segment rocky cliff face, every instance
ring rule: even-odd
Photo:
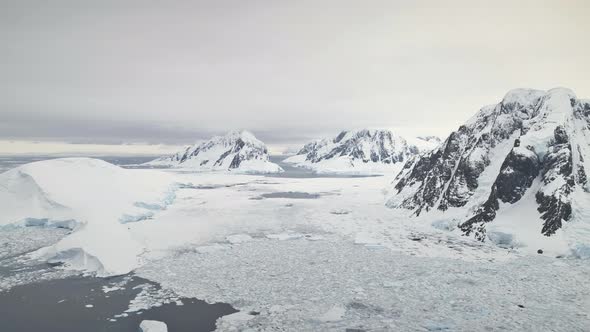
[[[394,182],[394,193],[388,202],[390,207],[410,210],[412,215],[417,216],[434,213],[451,218],[458,223],[460,229],[463,233],[485,241],[487,224],[496,219],[499,212],[527,197],[535,201],[530,204],[521,204],[526,213],[539,219],[538,232],[550,237],[573,217],[572,200],[588,200],[588,185],[586,176],[590,147],[590,102],[577,98],[571,90],[560,88],[546,91],[520,89],[510,91],[499,104],[482,108],[474,117],[455,131],[436,149],[407,164]]]
[[[279,166],[269,161],[269,156],[267,147],[252,134],[246,131],[234,131],[222,136],[216,136],[205,142],[188,147],[184,150],[174,155],[157,159],[148,163],[148,165],[177,167],[197,169],[202,170],[231,170],[249,172],[256,172],[269,173],[283,171]]]

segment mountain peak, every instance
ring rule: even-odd
[[[575,92],[572,90],[568,88],[562,87],[556,87],[547,91],[547,94],[552,95],[563,95],[567,96],[571,99],[572,98],[576,99],[577,98]]]
[[[283,171],[280,167],[269,160],[268,150],[265,144],[256,138],[251,132],[244,130],[234,130],[222,136],[216,136],[207,141],[188,147],[174,155],[157,159],[148,163],[147,165],[189,168],[199,170],[231,170],[255,173],[273,173]]]
[[[571,89],[562,87],[557,87],[546,91],[541,90],[520,88],[511,90],[505,95],[501,102],[502,105],[511,110],[529,107],[533,107],[540,102],[547,102],[547,100],[555,100],[570,101],[576,99],[576,94]]]
[[[507,92],[502,100],[501,104],[517,104],[523,106],[531,104],[537,101],[547,93],[542,90],[530,89],[520,88],[516,88],[518,89],[513,89]]]
[[[229,139],[241,139],[245,142],[251,142],[257,144],[263,143],[255,137],[254,134],[249,131],[245,130],[233,130],[222,136],[223,137]]]
[[[411,165],[407,165],[395,180],[395,192],[388,202],[389,207],[409,209],[413,215],[425,217],[436,211],[437,218],[447,219],[451,223],[457,223],[463,233],[484,241],[488,230],[518,233],[522,231],[524,224],[528,224],[542,243],[544,237],[551,236],[561,229],[566,222],[583,219],[584,211],[573,207],[589,205],[590,201],[589,188],[586,175],[590,165],[590,106],[584,100],[578,100],[572,90],[565,88],[556,88],[548,91],[517,89],[509,91],[499,104],[482,108],[476,115],[450,135],[438,148],[417,158]]]
[[[288,158],[284,161],[298,166],[312,169],[319,172],[334,173],[397,173],[401,168],[405,161],[423,151],[428,150],[438,143],[416,138],[416,144],[412,144],[402,137],[387,129],[362,128],[342,131],[334,138],[318,140],[305,144],[296,156]]]

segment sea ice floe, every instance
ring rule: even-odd
[[[153,284],[145,283],[134,287],[133,289],[140,289],[140,291],[130,303],[128,308],[124,313],[135,313],[155,307],[159,307],[165,304],[171,303],[175,303],[180,300],[180,297],[173,291],[169,289],[162,289]]]
[[[267,238],[281,241],[299,239],[304,237],[306,235],[299,233],[294,233],[286,232],[288,233],[268,234],[266,236]]]
[[[252,237],[250,235],[246,234],[235,234],[233,235],[227,236],[226,239],[229,243],[233,244],[237,244],[250,241],[252,240]]]
[[[195,251],[203,254],[212,252],[222,250],[228,249],[228,247],[220,244],[215,244],[195,247],[194,250]]]
[[[148,320],[143,320],[140,324],[139,328],[141,332],[167,332],[168,330],[166,323],[160,321]]]
[[[354,239],[354,243],[358,245],[378,245],[382,242],[381,241],[375,238],[372,234],[365,232],[359,232],[361,233],[357,233]]]
[[[346,312],[345,308],[337,305],[331,308],[317,319],[321,322],[333,322],[342,320]]]

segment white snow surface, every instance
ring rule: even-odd
[[[337,137],[330,139],[320,139],[307,144],[295,155],[287,158],[283,161],[298,167],[310,169],[317,173],[356,174],[397,174],[408,159],[422,152],[429,151],[437,146],[441,141],[437,138],[432,136],[407,139],[387,129],[357,129],[341,132]]]
[[[223,136],[216,136],[207,141],[198,143],[187,147],[183,150],[171,156],[159,158],[145,164],[149,166],[162,166],[193,170],[194,171],[229,171],[243,173],[278,173],[283,171],[280,166],[269,161],[268,149],[264,143],[259,140],[251,133],[247,131],[232,131]],[[240,161],[238,167],[234,164],[238,159]]]

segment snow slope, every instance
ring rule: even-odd
[[[587,256],[590,239],[588,212],[590,192],[586,177],[588,167],[590,134],[590,102],[577,98],[570,89],[557,88],[547,91],[520,89],[510,91],[499,104],[483,107],[477,114],[449,136],[441,146],[406,166],[394,182],[394,193],[387,203],[390,207],[408,209],[411,215],[434,221],[449,228],[457,226],[459,231],[483,241],[490,240],[509,246],[525,246],[531,250],[549,249],[559,253],[569,246],[576,255]]]
[[[126,224],[152,217],[156,212],[163,209],[174,200],[177,186],[171,174],[148,170],[127,170],[97,159],[81,158],[64,158],[30,163],[0,174],[0,226],[8,227],[23,226],[49,226],[67,228],[73,230],[69,235],[56,244],[38,251],[35,256],[53,261],[65,262],[69,267],[95,271],[102,275],[124,274],[138,266],[140,254],[144,251],[144,247],[132,237]]]
[[[297,166],[311,169],[319,173],[351,173],[360,174],[383,173],[397,173],[406,161],[419,153],[433,149],[441,142],[435,137],[416,138],[409,141],[389,130],[359,129],[360,130],[343,131],[336,137],[332,139],[324,139],[311,142],[307,144],[294,156],[288,158],[283,161]]]
[[[269,161],[268,150],[264,143],[260,141],[251,133],[247,131],[233,131],[223,136],[216,136],[205,142],[187,147],[185,150],[171,156],[159,158],[145,164],[151,166],[163,166],[205,171],[229,171],[247,173],[275,173],[282,172],[282,169],[277,165]]]

